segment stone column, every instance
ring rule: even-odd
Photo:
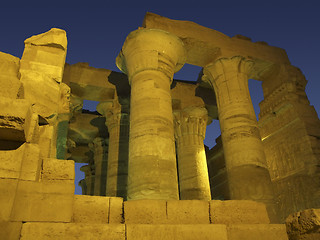
[[[156,29],[145,29],[141,28],[129,34],[117,59],[117,65],[119,69],[127,74],[131,85],[129,159],[128,186],[128,200],[135,199],[179,199],[178,189],[173,119],[170,86],[173,78],[173,74],[181,68],[185,62],[186,54],[182,41],[176,36],[164,31]]]
[[[107,102],[102,102],[97,105],[97,110],[106,117],[106,126],[108,127],[109,135],[108,163],[107,181],[106,188],[106,192],[107,196],[120,197],[126,199],[127,193],[128,164],[128,147],[129,125],[128,106],[123,106],[119,104],[118,100]]]
[[[80,186],[82,190],[82,195],[87,195],[87,185],[85,179],[83,179],[79,181],[78,186]]]
[[[236,56],[231,58],[222,58],[208,65],[204,69],[204,80],[209,82],[213,87],[215,91],[217,100],[219,121],[228,177],[230,197],[232,199],[248,199],[266,203],[269,208],[269,214],[274,211],[269,207],[273,205],[273,192],[269,173],[267,167],[266,160],[258,126],[248,87],[248,76],[254,63],[240,56]]]
[[[195,199],[202,200],[211,200],[211,196],[210,189],[206,156],[203,142],[205,137],[208,115],[207,110],[203,107],[190,107],[174,113],[175,136],[177,145],[178,157],[179,180],[180,196],[180,200],[191,200]]]
[[[79,169],[85,173],[86,192],[86,195],[94,195],[94,191],[95,179],[94,171],[91,165],[91,164],[83,166]]]
[[[107,151],[106,140],[100,137],[98,137],[94,139],[91,147],[93,151],[94,159],[95,170],[94,191],[94,195],[99,196],[106,196],[106,189],[107,169],[107,163],[108,165],[107,158]]]

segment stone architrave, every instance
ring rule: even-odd
[[[230,199],[241,199],[252,200],[265,203],[269,210],[269,214],[274,213],[274,198],[272,185],[266,162],[264,151],[256,118],[249,91],[248,84],[249,75],[253,65],[253,62],[240,56],[235,56],[231,58],[222,58],[217,60],[213,63],[208,65],[204,68],[204,75],[203,80],[209,82],[214,88],[216,95],[220,127],[229,184]]]
[[[102,102],[97,105],[97,110],[106,117],[106,125],[108,128],[109,138],[108,161],[106,191],[106,195],[109,196],[115,197],[117,196],[126,199],[127,193],[128,164],[128,145],[129,125],[129,121],[128,112],[125,112],[126,107],[119,104],[118,100],[113,100],[115,101]]]
[[[183,42],[176,36],[167,32],[156,29],[139,29],[129,34],[117,59],[117,65],[120,70],[127,74],[131,85],[130,129],[129,146],[128,200],[139,199],[179,199],[177,175],[176,158],[174,139],[173,119],[170,89],[170,85],[172,81],[174,72],[178,72],[185,62],[186,54]]]
[[[203,142],[204,141],[208,117],[207,110],[203,107],[191,107],[183,109],[182,111],[175,111],[174,114],[175,136],[177,145],[178,161],[179,178],[180,200],[211,200],[211,197],[209,181],[207,164],[205,150]]]

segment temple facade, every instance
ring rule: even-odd
[[[305,92],[307,81],[299,68],[292,66],[284,50],[261,42],[252,42],[249,38],[239,35],[231,37],[192,22],[173,20],[148,12],[141,27],[128,34],[121,51],[114,61],[121,72],[95,68],[86,63],[66,64],[67,38],[64,30],[54,28],[45,33],[27,38],[21,59],[5,53],[0,53],[0,178],[1,185],[0,238],[12,240],[61,239],[217,239],[225,240],[248,239],[320,239],[320,121]],[[264,96],[257,121],[248,86],[248,79],[261,80]],[[199,77],[192,82],[175,79],[174,75],[186,63],[202,67]],[[203,144],[206,128],[214,119],[219,121],[221,132],[212,150]],[[82,195],[74,195],[75,162],[87,164],[81,168],[86,177],[78,183],[82,190]],[[83,99],[99,102],[95,113],[83,109]]]

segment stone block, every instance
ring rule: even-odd
[[[68,183],[42,182],[22,181],[20,180],[17,187],[17,191],[11,215],[11,221],[34,221],[67,222],[71,222],[72,214],[74,191],[74,184]]]
[[[288,240],[288,235],[287,237],[286,229],[284,224],[233,224],[227,226],[228,240],[283,240]]]
[[[171,240],[192,240],[196,239],[207,240],[228,240],[227,235],[226,226],[218,224],[214,225],[207,224],[181,225],[161,225],[139,224],[128,224],[126,230],[127,228],[127,240],[164,240],[162,239]]]
[[[123,216],[124,214],[123,199],[119,197],[110,197],[109,200],[109,220],[108,222],[113,224],[117,224],[125,222],[124,221]]]
[[[125,223],[128,224],[162,224],[167,223],[166,206],[166,200],[132,200],[128,201],[124,201],[124,215]]]
[[[207,201],[195,200],[168,200],[167,203],[167,213],[168,223],[173,224],[210,224],[209,213],[209,202]]]
[[[24,130],[26,142],[31,143],[38,143],[39,141],[39,118],[38,114],[34,113],[31,108],[30,109],[27,114],[25,121]]]
[[[13,207],[14,201],[16,194],[18,179],[0,179],[0,193],[1,191],[0,200],[0,207],[1,205],[0,212],[0,221],[9,221],[10,219],[10,215]]]
[[[38,145],[34,144],[25,143],[15,150],[4,151],[0,151],[0,177],[3,178],[19,178],[19,179],[35,181],[39,178],[40,166],[40,162],[39,149]]]
[[[99,223],[104,224],[108,223],[109,213],[109,197],[93,196],[79,195],[75,195],[74,197],[73,218],[73,222],[78,223]]]
[[[0,140],[8,140],[12,141],[25,142],[25,135],[24,130],[25,126],[25,119],[30,108],[30,104],[27,100],[23,99],[12,99],[8,98],[0,97]]]
[[[18,78],[18,74],[19,66],[20,59],[9,54],[4,53],[0,51],[0,81],[1,85],[0,92],[0,96],[13,99],[16,99],[21,84]]]
[[[225,225],[234,224],[269,224],[270,222],[266,208],[264,204],[253,201],[247,200],[229,200],[225,201],[213,200],[210,203],[210,213],[211,223],[218,224],[227,224]]]
[[[50,157],[51,149],[51,139],[54,134],[54,126],[44,125],[43,126],[39,126],[39,142],[40,154],[41,158],[46,158]]]
[[[73,160],[62,160],[51,158],[47,158],[43,159],[43,166],[42,173],[41,177],[42,181],[67,180],[71,183],[73,183],[75,176],[75,164]]]
[[[21,145],[17,150],[0,151],[0,178],[6,178],[17,179],[20,177],[21,163],[21,162],[23,158],[25,146]]]
[[[286,222],[286,228],[290,239],[299,240],[307,240],[320,239],[320,209],[308,209],[303,211],[291,214],[287,217]]]
[[[41,163],[39,146],[36,144],[26,143],[21,146],[25,146],[24,153],[23,157],[21,161],[22,162],[21,166],[20,179],[23,180],[37,181],[39,179],[40,173]]]
[[[0,221],[0,239],[7,240],[20,240],[20,234],[22,226],[22,222],[14,222],[4,221]]]
[[[45,118],[57,113],[58,109],[58,103],[60,99],[60,85],[50,77],[41,73],[34,71],[30,71],[23,74],[20,79],[23,85],[23,97],[32,103],[34,111],[42,117]]]
[[[99,224],[77,223],[30,223],[32,222],[23,224],[20,240],[77,240],[81,239],[100,240],[125,240],[125,224]]]

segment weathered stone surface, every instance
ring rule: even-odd
[[[73,222],[78,223],[97,223],[104,224],[108,223],[109,217],[109,210],[110,208],[109,203],[110,199],[108,197],[94,196],[75,195],[74,197],[73,218]]]
[[[71,222],[72,214],[72,209],[74,193],[74,184],[67,183],[61,184],[61,182],[57,183],[51,182],[41,182],[23,181],[19,181],[17,186],[16,195],[11,214],[11,221],[32,221],[67,222]]]
[[[77,240],[81,239],[100,240],[125,240],[125,224],[100,224],[78,223],[24,223],[22,228],[20,240]]]
[[[7,240],[20,240],[20,234],[22,226],[22,222],[14,222],[4,221],[0,221],[0,239]]]
[[[227,226],[228,238],[228,240],[258,240],[256,239],[263,240],[288,240],[288,235],[287,237],[286,229],[284,224],[233,224]]]
[[[54,151],[52,151],[52,137],[54,134],[54,130],[53,126],[45,125],[43,126],[39,126],[39,140],[40,154],[41,158],[55,157]]]
[[[57,102],[60,98],[60,88],[59,84],[52,79],[52,78],[35,71],[31,71],[21,77],[21,81],[23,84],[23,97],[29,101],[33,104],[33,108],[41,117],[47,118],[54,114],[58,111],[58,106]]]
[[[1,205],[0,212],[0,221],[10,221],[11,219],[10,217],[16,195],[17,186],[18,184],[18,179],[6,179],[0,178],[0,193],[1,191],[0,200],[0,207]]]
[[[127,224],[127,239],[130,240],[151,240],[149,239],[158,240],[166,239],[171,240],[192,240],[196,239],[207,240],[228,240],[226,226],[221,224],[212,225],[206,224],[182,225],[162,225],[154,224],[156,225],[142,224]]]
[[[303,211],[291,214],[287,217],[286,222],[286,227],[288,235],[290,240],[311,240],[320,239],[320,209],[308,209]]]
[[[39,179],[41,161],[40,160],[40,152],[39,148],[37,144],[25,143],[15,150],[0,151],[0,178],[14,178],[26,180],[30,180],[34,181]]]
[[[9,54],[4,53],[0,51],[0,79],[1,85],[0,92],[0,96],[5,97],[12,99],[16,99],[18,95],[19,87],[20,89],[21,84],[18,78],[18,72],[20,61],[20,59]]]
[[[167,223],[172,224],[208,224],[210,223],[209,216],[209,202],[207,201],[193,200],[171,200],[167,201]]]
[[[40,154],[40,150],[38,144],[25,143],[20,147],[25,147],[23,156],[21,160],[21,167],[19,179],[23,180],[38,181],[40,174],[41,163]]]
[[[31,111],[30,106],[30,102],[22,99],[14,99],[0,97],[0,140],[18,141],[22,142],[26,141],[25,130],[25,125],[26,119],[28,115],[28,111]]]
[[[118,197],[110,197],[109,200],[109,207],[110,205],[109,212],[109,221],[107,221],[111,224],[115,224],[122,223],[124,222],[124,203],[122,198]]]
[[[44,158],[43,161],[42,169],[42,173],[41,177],[42,181],[44,181],[64,180],[65,184],[67,179],[69,183],[74,183],[75,174],[75,170],[74,161],[72,160],[63,160],[48,158]]]
[[[229,200],[225,201],[213,200],[210,203],[210,213],[211,223],[216,224],[224,224],[228,225],[233,224],[266,224],[270,223],[269,217],[264,204],[252,201],[246,200]]]
[[[128,224],[162,224],[167,223],[166,201],[164,200],[133,200],[129,201],[125,201],[124,204],[124,215],[125,223]]]

